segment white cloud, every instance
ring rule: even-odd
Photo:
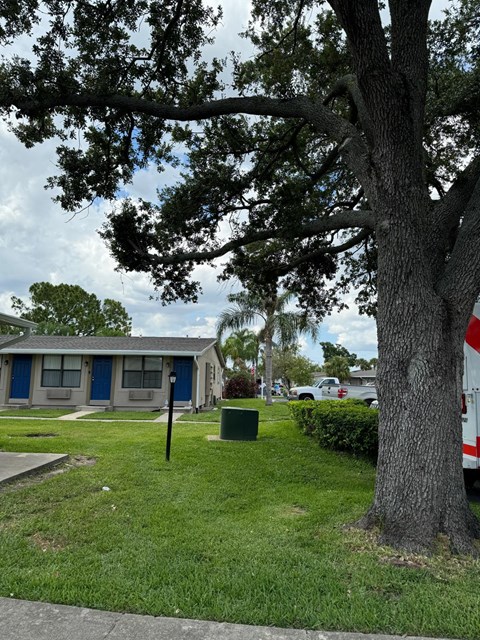
[[[360,357],[375,357],[377,353],[377,339],[376,324],[374,319],[366,316],[360,315],[357,307],[353,301],[354,294],[350,294],[345,298],[349,308],[333,314],[326,319],[324,324],[329,334],[335,337],[333,342],[338,343],[357,355],[364,354]]]

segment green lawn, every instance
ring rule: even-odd
[[[79,467],[28,486],[5,485],[0,495],[0,595],[111,610],[277,626],[465,638],[478,638],[480,611],[478,604],[480,561],[449,558],[447,554],[432,559],[404,557],[376,548],[366,535],[343,528],[364,513],[373,495],[374,469],[366,462],[322,450],[312,441],[299,433],[289,420],[261,422],[258,442],[209,442],[205,436],[219,431],[216,425],[180,423],[174,425],[170,464],[164,461],[166,425],[161,423],[101,422],[51,422],[47,430],[59,435],[51,438],[26,438],[29,433],[46,431],[45,422],[4,420],[0,422],[0,449],[14,451],[50,451],[97,458],[96,465]]]
[[[265,400],[258,398],[257,399],[235,400],[224,400],[219,402],[217,406],[210,411],[203,411],[198,414],[183,414],[178,421],[191,422],[220,422],[221,412],[222,407],[254,408],[259,411],[259,422],[290,419],[290,415],[288,409],[288,402],[283,400],[274,402],[270,407],[266,407]]]
[[[20,417],[24,418],[28,417],[47,418],[57,418],[64,415],[73,413],[77,410],[71,409],[60,409],[41,408],[37,409],[8,409],[0,411],[0,417]]]

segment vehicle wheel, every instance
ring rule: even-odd
[[[369,408],[372,403],[374,401],[371,399],[367,400],[365,400],[365,403]]]
[[[313,396],[308,394],[307,395],[303,395],[298,399],[303,400],[314,400]]]

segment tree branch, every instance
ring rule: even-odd
[[[44,112],[66,107],[97,108],[103,109],[108,108],[129,112],[135,112],[166,120],[184,121],[193,121],[206,119],[218,116],[243,113],[250,115],[269,116],[287,118],[306,118],[316,106],[311,100],[303,96],[287,99],[277,99],[257,96],[221,99],[187,107],[180,107],[141,98],[116,94],[97,95],[93,94],[64,94],[36,99],[23,97],[0,99],[0,107],[16,107],[22,115],[34,117]],[[325,109],[325,114],[329,127],[335,123],[334,129],[340,129],[341,118],[335,116]]]
[[[472,309],[478,290],[478,283],[480,279],[480,261],[478,257],[480,242],[480,179],[477,175],[476,183],[465,209],[463,220],[450,258],[444,270],[443,276],[437,286],[437,291],[441,297],[449,302],[451,307],[459,314]]]
[[[408,85],[410,101],[410,115],[415,122],[418,138],[422,139],[425,102],[427,83],[428,52],[427,45],[428,16],[431,0],[390,0],[391,30],[391,49],[392,67],[404,77]]]
[[[231,240],[217,248],[203,251],[179,252],[168,255],[161,256],[147,253],[130,241],[132,248],[153,265],[170,265],[188,262],[206,262],[222,256],[235,249],[261,241],[282,238],[282,233],[276,233],[274,229],[270,229],[253,233],[247,233],[242,237]],[[287,237],[300,239],[312,237],[322,232],[353,228],[365,228],[371,231],[374,225],[372,212],[368,211],[347,210],[339,212],[334,215],[311,222],[308,226],[300,227],[294,234],[290,229]]]
[[[270,49],[263,52],[258,58],[259,60],[268,55],[280,47],[281,44],[285,42],[288,38],[293,33],[294,37],[292,51],[294,53],[296,48],[297,40],[297,31],[300,20],[305,4],[305,0],[299,0],[299,6],[297,10],[293,25],[282,37],[276,45]]]
[[[370,183],[368,169],[368,150],[359,132],[353,125],[324,106],[321,101],[314,101],[304,95],[288,99],[278,99],[256,96],[221,99],[187,107],[180,107],[141,98],[117,94],[107,95],[77,94],[63,94],[38,98],[14,97],[0,98],[0,108],[8,109],[13,107],[17,108],[20,114],[30,117],[64,108],[73,107],[100,109],[110,108],[124,112],[138,113],[163,120],[185,121],[196,121],[224,115],[241,114],[277,117],[291,119],[303,119],[309,122],[317,132],[331,136],[341,147],[342,154],[349,167],[368,192]]]
[[[381,21],[377,0],[364,0],[360,2],[356,0],[328,0],[346,33],[360,76],[372,69],[387,71],[390,67],[390,63],[385,35]]]
[[[445,230],[450,233],[451,229],[457,226],[473,193],[480,175],[480,157],[477,157],[460,173],[445,195],[434,208],[432,219],[432,225]]]
[[[371,140],[371,121],[362,96],[358,86],[357,80],[355,74],[350,74],[338,79],[330,92],[322,103],[326,106],[336,97],[347,96],[352,106],[358,115],[359,120],[366,135],[367,139]],[[355,122],[355,116],[351,119]]]
[[[322,247],[309,253],[304,254],[285,264],[280,267],[270,269],[265,266],[265,271],[270,275],[277,277],[281,277],[287,274],[292,270],[303,263],[311,261],[323,255],[337,255],[354,247],[367,238],[372,232],[370,229],[365,229],[344,243],[339,245]]]
[[[430,215],[430,227],[432,231],[427,240],[429,244],[428,250],[432,258],[432,274],[440,274],[444,268],[445,259],[454,249],[457,239],[460,222],[480,177],[480,158],[476,158],[470,164],[457,178],[443,198],[435,204]]]

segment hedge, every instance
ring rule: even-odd
[[[339,451],[344,451],[359,455],[376,458],[378,449],[378,411],[369,408],[362,400],[345,400],[299,401],[289,403],[289,409],[293,419],[301,430],[306,434],[311,436],[323,447]]]

